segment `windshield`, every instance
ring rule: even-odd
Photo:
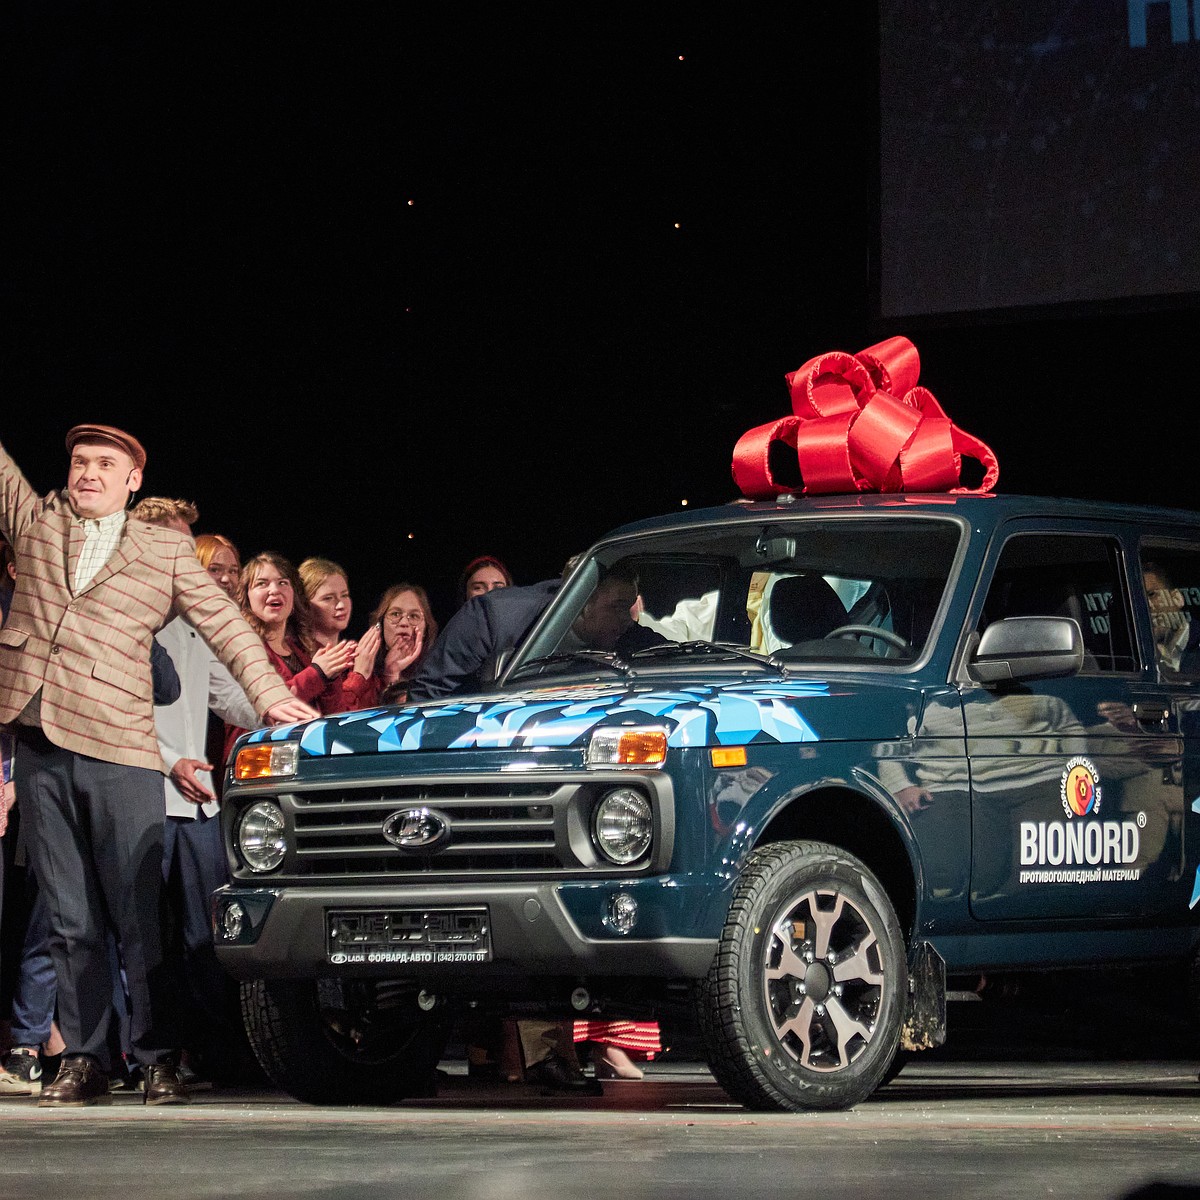
[[[777,670],[792,664],[831,660],[912,663],[922,655],[944,595],[963,529],[956,521],[940,518],[855,516],[851,519],[826,518],[672,531],[670,535],[636,539],[605,548],[573,576],[509,678],[577,672],[636,674],[700,659],[747,669]]]

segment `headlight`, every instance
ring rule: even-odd
[[[667,732],[665,728],[654,726],[636,727],[602,727],[593,733],[586,752],[586,761],[589,766],[648,766],[661,767],[666,758],[667,746]]]
[[[233,772],[234,778],[239,781],[295,775],[298,759],[298,744],[294,742],[258,743],[246,746],[239,750],[235,758]]]
[[[284,814],[278,805],[272,801],[262,800],[248,807],[238,820],[236,831],[236,847],[251,871],[262,873],[275,870],[283,861],[287,848]]]
[[[593,835],[597,846],[606,857],[616,864],[627,865],[642,857],[650,847],[653,831],[652,809],[649,800],[639,792],[629,788],[617,788],[605,794],[596,807],[593,817]]]

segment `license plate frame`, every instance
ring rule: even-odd
[[[491,962],[493,953],[489,907],[485,905],[423,907],[399,905],[327,909],[325,913],[326,960],[333,966],[419,966],[468,965]]]

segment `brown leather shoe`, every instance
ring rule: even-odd
[[[180,1078],[176,1067],[171,1063],[151,1064],[144,1068],[145,1082],[145,1105],[174,1105],[190,1103],[190,1098]]]
[[[38,1107],[79,1107],[109,1102],[109,1079],[107,1074],[99,1069],[94,1060],[86,1056],[64,1057],[54,1082],[44,1087],[38,1100]]]

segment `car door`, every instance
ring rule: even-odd
[[[1171,832],[1182,821],[1182,785],[1165,766],[1182,754],[1178,726],[1150,664],[1139,655],[1121,527],[1024,521],[1005,525],[990,552],[976,628],[1010,616],[1069,616],[1080,624],[1085,650],[1084,669],[1072,676],[1001,685],[965,685],[962,694],[971,784],[972,827],[971,912],[981,920],[1074,918],[1100,921],[1178,911],[1183,848]]]
[[[1178,728],[1183,744],[1183,756],[1165,759],[1161,769],[1180,787],[1180,808],[1170,812],[1169,844],[1163,857],[1173,870],[1178,862],[1180,882],[1179,900],[1193,910],[1200,909],[1200,540],[1164,534],[1146,534],[1139,543],[1138,554],[1143,589],[1132,588],[1143,642],[1157,689],[1156,702],[1168,728]]]

